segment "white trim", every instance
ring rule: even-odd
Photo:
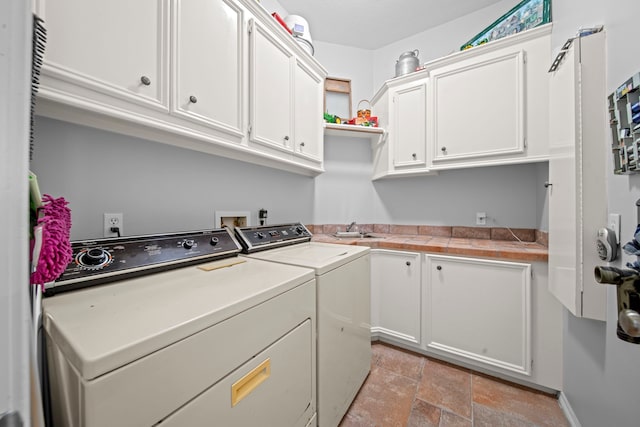
[[[571,427],[582,427],[566,396],[566,394],[561,391],[558,395],[558,402],[563,412]]]

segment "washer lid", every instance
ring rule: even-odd
[[[55,342],[69,361],[85,380],[90,380],[176,342],[315,278],[314,270],[244,258],[234,258],[201,265],[182,268],[54,296],[43,300],[43,324],[49,338]],[[222,267],[233,263],[237,264],[204,272],[201,267]]]
[[[368,247],[315,242],[308,242],[254,253],[249,255],[253,258],[294,265],[312,268],[316,269],[316,275],[321,275],[349,262],[371,251]]]

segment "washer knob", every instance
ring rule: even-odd
[[[188,239],[184,241],[182,245],[184,249],[191,249],[194,245],[194,240],[190,239]]]
[[[295,233],[299,235],[303,233],[304,230],[302,226],[297,226],[295,229]]]
[[[212,237],[210,241],[210,244],[213,246],[217,245],[219,241],[219,238],[217,237]]]
[[[82,263],[88,265],[98,265],[106,261],[108,257],[108,253],[104,249],[100,248],[94,248],[89,250],[88,250],[82,258]]]
[[[261,232],[257,232],[257,237],[260,239],[262,239],[266,237],[265,233]]]

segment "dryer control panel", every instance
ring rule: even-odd
[[[45,297],[60,292],[120,280],[161,271],[238,255],[241,247],[228,228],[219,229],[152,235],[86,240],[72,242],[72,259],[63,273],[56,281],[45,285]]]
[[[242,252],[246,254],[268,249],[310,241],[312,236],[308,229],[301,223],[286,224],[262,226],[236,227],[235,232],[242,247]]]

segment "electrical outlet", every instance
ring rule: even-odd
[[[123,235],[123,213],[104,213],[103,237],[117,237]],[[110,230],[114,227],[119,228],[119,232]]]
[[[487,216],[485,212],[477,212],[476,215],[476,225],[486,225],[486,222]]]

